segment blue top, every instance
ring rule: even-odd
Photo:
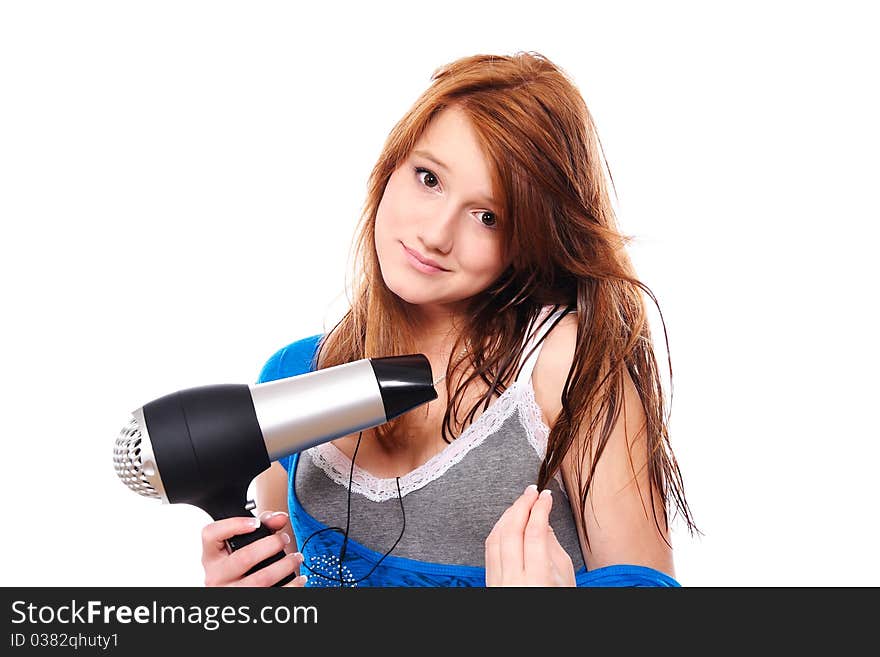
[[[307,586],[339,586],[340,573],[346,586],[485,586],[485,568],[476,566],[438,563],[397,556],[392,553],[385,556],[352,539],[350,534],[345,546],[343,565],[340,570],[338,556],[342,550],[343,536],[341,531],[333,530],[306,511],[296,493],[296,474],[300,453],[277,459],[288,473],[288,503],[293,531],[305,560],[300,572],[309,575]],[[575,573],[577,586],[676,587],[680,584],[665,573],[643,566],[620,564],[589,571],[584,566]],[[277,351],[265,364],[259,376],[259,383],[295,376],[314,370],[314,360],[322,334],[318,334],[295,342]]]

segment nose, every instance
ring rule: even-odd
[[[452,246],[458,212],[453,203],[443,203],[432,207],[421,223],[419,238],[426,248],[440,252],[444,254],[448,253]]]

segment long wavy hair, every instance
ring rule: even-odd
[[[593,120],[580,93],[567,74],[539,53],[521,52],[512,56],[478,55],[461,58],[434,71],[431,84],[390,133],[369,178],[367,195],[354,243],[354,297],[346,314],[321,340],[316,363],[318,370],[358,359],[415,353],[418,331],[405,302],[387,288],[381,274],[374,239],[377,211],[390,175],[404,161],[433,118],[446,107],[456,106],[467,114],[492,171],[495,196],[500,205],[495,216],[507,269],[485,290],[466,301],[466,310],[451,353],[458,355],[465,344],[470,348],[466,357],[447,362],[447,401],[441,436],[449,444],[472,421],[481,403],[484,409],[515,380],[527,332],[539,330],[536,321],[545,305],[577,310],[576,353],[563,390],[562,409],[550,433],[545,457],[536,476],[539,489],[545,488],[574,444],[590,465],[576,483],[584,509],[594,472],[622,406],[624,371],[630,374],[647,415],[647,466],[652,485],[651,499],[660,494],[662,518],[651,503],[656,526],[668,532],[671,512],[681,515],[692,534],[696,529],[685,495],[681,474],[670,445],[663,394],[642,291],[660,308],[652,291],[637,279],[625,247],[632,238],[619,233],[602,166],[607,167]],[[466,387],[479,377],[488,390],[461,421],[457,416]],[[394,436],[406,435],[408,413],[373,429],[378,440],[393,443]],[[469,377],[453,385],[453,372],[470,371]],[[574,440],[586,422],[587,442]],[[588,537],[584,514],[580,514],[583,534]],[[672,365],[668,356],[671,401]]]

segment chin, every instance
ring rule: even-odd
[[[418,273],[410,273],[403,268],[399,270],[395,270],[390,276],[383,275],[384,283],[389,290],[403,301],[415,305],[445,303],[444,298],[438,296],[437,292],[431,290],[431,286],[426,284]]]
[[[418,281],[410,281],[402,283],[386,280],[386,285],[388,289],[402,300],[413,305],[420,305],[438,301],[434,295],[426,294],[423,285],[419,285]]]

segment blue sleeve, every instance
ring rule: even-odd
[[[258,384],[299,375],[314,370],[314,361],[322,334],[317,334],[294,342],[276,351],[265,363],[262,368],[257,381]],[[290,467],[291,455],[278,459],[287,472]]]
[[[578,574],[576,582],[577,586],[594,587],[678,587],[682,586],[675,579],[660,571],[648,567],[625,564],[607,566],[590,571],[585,571]]]

